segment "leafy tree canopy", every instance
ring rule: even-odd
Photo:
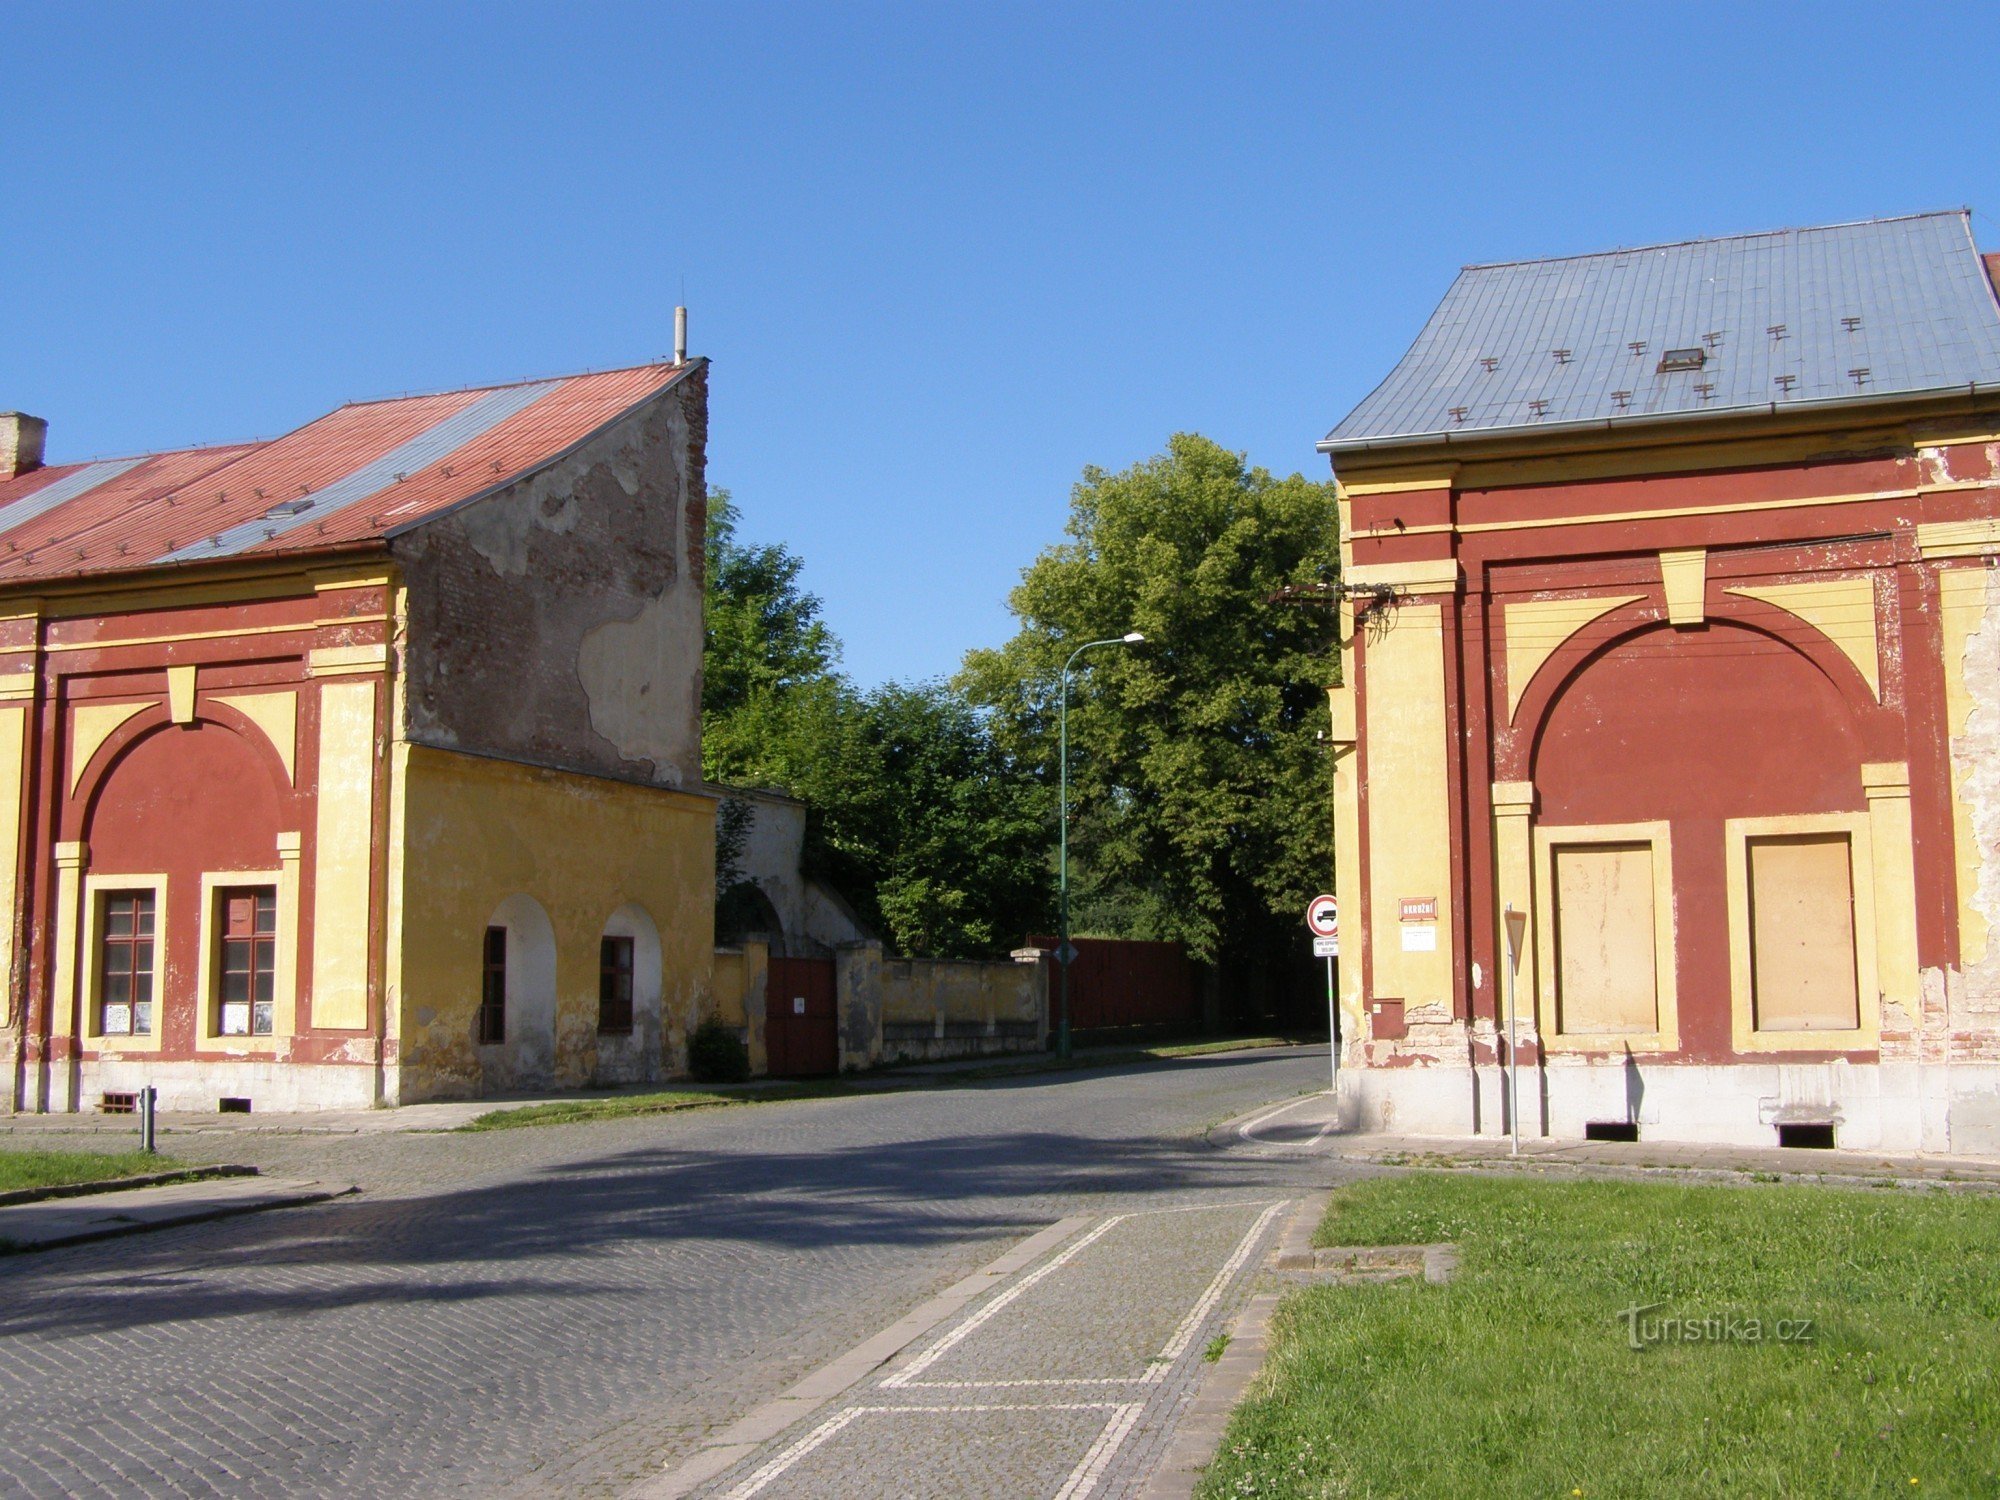
[[[780,545],[747,545],[737,539],[738,512],[724,491],[711,498],[704,694],[704,772],[712,782],[776,788],[807,802],[807,870],[839,889],[894,950],[916,956],[974,956],[1003,951],[1050,917],[1049,801],[1035,774],[1006,755],[985,717],[945,684],[889,685],[863,693],[834,670],[839,644],[821,621],[821,602],[802,587],[803,561]]]
[[[1300,477],[1277,478],[1200,435],[1179,434],[1160,455],[1116,474],[1090,467],[1073,491],[1067,541],[1040,554],[1009,598],[1021,629],[1004,647],[970,653],[957,682],[969,700],[990,710],[1001,751],[1055,783],[1059,671],[1078,643],[1142,631],[1145,645],[1103,647],[1078,659],[1070,691],[1072,889],[1079,930],[1180,939],[1199,960],[1240,954],[1256,965],[1287,942],[1307,898],[1324,885],[1332,865],[1327,766],[1315,739],[1337,663],[1326,611],[1273,605],[1269,598],[1285,585],[1326,582],[1337,568],[1334,486]]]

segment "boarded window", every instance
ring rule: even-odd
[[[1564,1034],[1643,1034],[1656,1032],[1659,1026],[1655,932],[1654,852],[1650,843],[1561,845],[1553,849],[1558,1030]]]
[[[1853,1030],[1858,1027],[1858,987],[1850,839],[1846,834],[1760,837],[1747,841],[1754,1023],[1759,1031]]]

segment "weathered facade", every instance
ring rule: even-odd
[[[1525,914],[1517,1016],[1522,1133],[1765,1143],[1794,1140],[1887,1150],[2000,1153],[2000,512],[2000,304],[1963,215],[1943,214],[1465,271],[1399,368],[1323,442],[1341,486],[1343,686],[1332,691],[1342,1004],[1353,1113],[1371,1127],[1457,1134],[1509,1129],[1505,910]]]
[[[0,835],[12,920],[3,936],[7,1002],[0,1040],[17,1109],[91,1109],[153,1085],[169,1109],[352,1107],[520,1088],[648,1079],[673,1071],[710,985],[714,800],[700,789],[699,720],[706,365],[699,361],[345,407],[273,442],[60,467],[40,463],[40,423],[0,416]]]

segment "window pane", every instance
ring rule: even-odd
[[[222,1035],[247,1035],[249,1016],[247,1003],[225,1003],[221,1008],[221,1023],[220,1030]]]
[[[130,1005],[122,1003],[106,1003],[103,1009],[101,1030],[106,1034],[115,1035],[130,1034],[132,1027],[132,1015]]]
[[[275,892],[267,888],[258,893],[256,899],[255,930],[258,935],[276,934],[276,901]]]
[[[130,947],[132,967],[138,972],[150,973],[154,960],[154,946],[151,940],[141,938],[134,942]]]
[[[129,1003],[131,997],[132,981],[130,973],[119,970],[107,970],[103,976],[102,996],[107,1005]]]
[[[154,934],[154,898],[149,892],[136,897],[136,930],[139,935],[149,937]]]
[[[132,1029],[134,1033],[148,1033],[151,1029],[151,1003],[142,1001],[133,1007]],[[150,992],[149,984],[146,993]]]
[[[133,931],[134,913],[131,902],[125,898],[107,898],[105,913],[105,936],[110,937],[130,937]]]
[[[153,976],[149,961],[147,966],[138,970],[132,977],[135,1004],[145,1005],[151,1003],[153,987]]]
[[[273,1006],[267,999],[253,1005],[253,1033],[259,1035],[271,1035],[273,1030]]]

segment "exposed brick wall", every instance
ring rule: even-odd
[[[631,780],[673,785],[699,781],[702,620],[701,577],[705,500],[706,367],[701,366],[555,464],[507,488],[405,534],[391,544],[408,582],[406,733],[412,742]]]

